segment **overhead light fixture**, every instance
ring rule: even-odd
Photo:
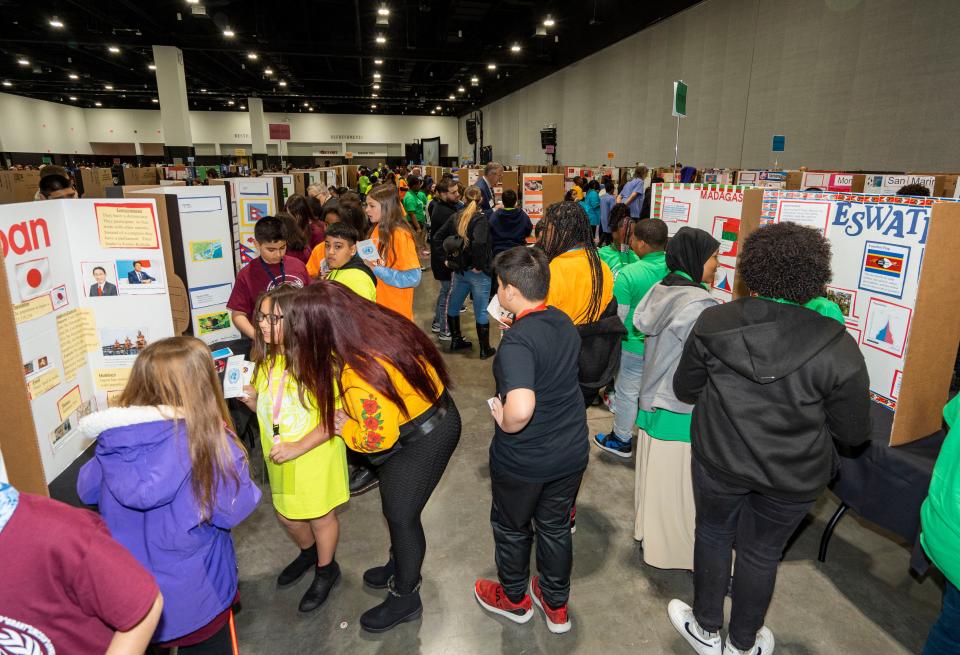
[[[465,87],[461,86],[459,86],[457,90],[459,94],[460,93],[465,93]]]
[[[546,27],[542,25],[538,25],[536,28],[535,32],[535,36],[541,37],[543,36],[547,36],[547,29]]]
[[[375,39],[376,43],[381,44],[385,44],[386,42],[386,38],[382,35],[377,35]]]
[[[58,17],[54,17],[49,20],[49,24],[51,27],[59,29],[64,27],[64,23],[57,18]]]
[[[390,10],[385,6],[381,6],[377,11],[376,25],[383,26],[389,25],[389,18]]]
[[[376,72],[373,74],[373,78],[376,80],[380,80],[382,76],[381,75],[380,73]]]
[[[390,12],[389,8],[384,5],[377,10],[378,15],[381,16],[389,16]]]
[[[152,98],[151,101],[152,103],[157,104],[159,103],[159,100],[156,98]]]
[[[451,94],[448,99],[452,101],[453,100],[455,100],[456,96],[453,94]]]
[[[156,71],[156,67],[157,68],[155,64],[148,64],[148,69],[152,71]]]
[[[199,0],[187,0],[187,4],[199,4]]]
[[[552,27],[555,25],[555,21],[550,14],[543,20],[543,25],[547,27]]]
[[[374,59],[374,64],[377,65],[381,65],[383,64],[383,60],[381,59]]]
[[[2,82],[2,86],[6,87],[10,87],[13,86],[12,82],[5,80],[3,81]]]
[[[22,66],[28,66],[30,63],[28,59],[22,57],[18,58],[17,63]]]
[[[229,38],[231,38],[235,36],[235,32],[230,28],[229,27],[223,30],[223,36]]]
[[[372,93],[371,96],[373,98],[377,98],[378,96],[378,94],[376,93]]]
[[[312,107],[308,107],[308,111],[312,112],[313,110],[314,112],[314,108]]]
[[[436,111],[440,111],[442,110],[442,106],[438,105],[437,104],[436,109],[435,107]]]
[[[487,68],[487,69],[492,71],[495,70],[496,70],[497,66],[495,63],[488,63]]]
[[[116,46],[108,46],[108,52],[113,53],[111,54],[116,54],[120,52],[120,48]]]
[[[308,102],[304,102],[303,105],[303,107],[308,107],[309,105],[309,103]]]
[[[227,104],[231,106],[233,106],[235,103],[235,101],[231,100],[229,100]]]
[[[115,88],[113,86],[108,84],[104,86],[105,90],[111,91]]]
[[[436,113],[436,111],[435,110],[431,110],[430,113],[431,115],[435,115]]]
[[[257,60],[258,58],[258,54],[254,52],[251,52],[247,54],[247,59],[252,60]]]
[[[274,71],[270,68],[269,67],[265,69],[264,70],[264,74],[268,76],[273,75]]]
[[[479,79],[477,76],[473,76],[470,80],[471,84],[475,86],[478,85],[479,81]]]
[[[246,106],[242,105],[240,105],[239,109],[241,110],[245,110],[247,109]]]
[[[205,88],[201,88],[201,93],[207,93],[207,89]]]
[[[376,109],[377,107],[377,105],[376,104],[372,104],[370,105],[371,109]]]
[[[98,101],[94,103],[96,107],[102,107],[102,103]]]
[[[517,53],[521,51],[521,47],[518,43],[514,43],[510,48],[512,52]]]
[[[70,80],[75,80],[79,79],[79,76],[78,75],[74,73],[70,73],[68,76]]]
[[[375,90],[379,90],[380,88],[380,84],[373,84],[372,88]]]
[[[285,87],[287,86],[287,82],[283,80],[282,80],[277,84],[281,87]]]
[[[70,95],[69,100],[74,101],[78,100],[76,96],[71,96]]]

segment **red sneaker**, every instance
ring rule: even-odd
[[[532,602],[529,595],[525,594],[520,603],[514,603],[509,599],[500,583],[492,580],[480,579],[475,582],[475,596],[482,607],[488,611],[502,616],[510,620],[520,624],[528,622],[533,616]]]
[[[530,595],[536,605],[544,614],[549,631],[555,634],[560,634],[568,632],[571,628],[571,623],[568,616],[567,603],[560,608],[554,609],[550,608],[543,599],[539,583],[539,576],[534,576],[530,583]]]

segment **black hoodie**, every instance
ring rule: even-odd
[[[833,440],[853,445],[866,441],[871,431],[868,371],[858,345],[840,323],[803,307],[756,298],[745,298],[704,310],[687,340],[673,381],[677,398],[694,404],[691,445],[695,458],[720,480],[777,498],[798,502],[816,499],[837,471],[838,461]]]

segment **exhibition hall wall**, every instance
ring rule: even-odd
[[[31,152],[69,154],[94,154],[93,144],[163,144],[160,110],[86,109],[8,94],[0,94],[0,152]],[[268,113],[263,114],[267,123],[290,123],[291,130],[290,154],[309,154],[319,149],[363,146],[374,151],[402,155],[402,144],[439,136],[443,144],[450,144],[450,153],[458,152],[457,119],[453,117],[293,113]],[[247,112],[191,111],[190,116],[192,138],[199,154],[214,154],[214,145],[251,148],[250,119]],[[268,142],[272,150],[276,153],[276,142]]]
[[[960,13],[955,0],[907,2],[898,0],[707,0],[483,108],[484,144],[493,146],[494,158],[505,163],[547,163],[539,141],[539,128],[554,123],[558,131],[558,161],[565,163],[603,163],[615,151],[615,164],[628,165],[640,160],[655,165],[673,161],[677,120],[670,115],[673,80],[681,79],[689,85],[688,114],[680,126],[680,161],[702,167],[767,167],[775,163],[771,150],[772,134],[786,135],[786,152],[778,153],[780,166],[859,170],[952,170],[960,166],[960,152],[943,144],[960,143],[960,121],[955,120],[960,91],[956,84],[960,54]],[[472,155],[461,117],[460,156]]]

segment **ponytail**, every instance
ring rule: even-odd
[[[461,211],[459,220],[457,226],[457,232],[460,237],[463,238],[465,243],[469,243],[468,231],[470,223],[477,212],[479,206],[478,204],[482,198],[482,194],[480,190],[477,186],[469,186],[464,193],[464,198],[470,201],[468,205]]]

